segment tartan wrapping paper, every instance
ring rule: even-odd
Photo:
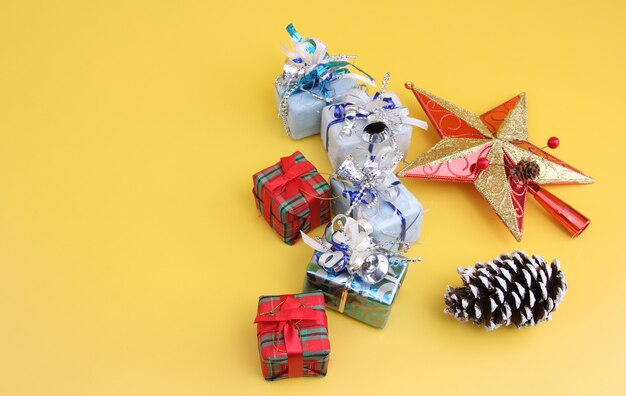
[[[391,312],[392,305],[399,292],[400,287],[406,275],[408,263],[390,258],[390,274],[400,280],[398,284],[386,279],[371,285],[354,278],[348,287],[348,294],[343,314],[377,328],[384,328]],[[338,310],[342,294],[346,284],[350,277],[345,270],[336,276],[329,273],[320,266],[317,261],[320,253],[316,252],[313,256],[307,268],[303,291],[320,290],[324,295],[327,308]]]
[[[304,293],[292,295],[306,307],[324,313],[324,324],[308,326],[300,325],[298,331],[302,346],[305,377],[322,377],[326,375],[328,366],[330,351],[330,345],[328,337],[328,327],[325,313],[324,296],[320,291],[309,293]],[[258,346],[262,371],[266,380],[270,381],[288,378],[288,361],[283,334],[276,331],[261,332],[262,327],[260,323],[257,327]],[[274,311],[286,295],[281,296],[260,296],[258,307],[258,313]]]
[[[312,205],[319,205],[319,217],[312,218],[309,203],[304,194],[300,190],[295,194],[288,197],[284,190],[271,196],[270,202],[265,202],[267,184],[284,174],[280,162],[253,175],[254,188],[253,189],[256,205],[260,213],[264,213],[265,205],[270,205],[270,225],[286,244],[293,245],[300,237],[300,230],[306,232],[330,220],[330,186],[315,169],[299,178],[309,184],[316,193],[316,198],[325,198],[309,200]],[[309,162],[299,151],[291,155],[296,163]]]

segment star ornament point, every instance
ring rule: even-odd
[[[482,115],[478,115],[412,85],[407,85],[412,91],[442,139],[397,174],[402,177],[473,183],[476,189],[480,192],[516,239],[521,241],[527,191],[531,193],[554,216],[561,222],[576,223],[565,225],[573,234],[578,235],[569,228],[580,228],[579,223],[584,224],[583,229],[589,224],[588,220],[557,198],[542,190],[538,185],[549,184],[580,184],[593,183],[593,179],[528,141],[527,115],[525,94],[521,93]],[[538,169],[531,180],[520,177],[519,162],[534,162]],[[546,194],[555,199],[546,204],[555,207],[554,212],[543,202]],[[479,160],[490,165],[484,169],[476,165]],[[572,211],[566,213],[559,208],[564,204]]]

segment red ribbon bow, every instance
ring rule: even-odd
[[[311,220],[311,228],[317,225],[313,222],[320,219],[320,207],[319,203],[315,201],[317,194],[316,190],[306,181],[301,178],[304,175],[315,170],[313,165],[307,161],[296,163],[295,156],[301,153],[297,152],[290,156],[281,158],[280,163],[283,173],[265,185],[263,204],[265,218],[271,225],[271,210],[273,197],[280,194],[285,193],[290,197],[301,192],[307,202],[309,208]]]
[[[259,333],[272,332],[283,333],[284,342],[288,360],[288,377],[300,377],[304,375],[304,364],[302,344],[298,332],[298,325],[325,325],[325,315],[323,311],[318,311],[305,307],[293,295],[288,295],[281,301],[275,309],[280,311],[274,311],[267,313],[259,313],[255,319],[254,323],[259,323]]]

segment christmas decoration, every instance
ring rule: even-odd
[[[373,228],[366,220],[358,220],[339,214],[326,228],[323,238],[312,239],[303,233],[303,241],[316,251],[307,269],[304,291],[321,290],[326,298],[326,305],[331,308],[372,326],[380,328],[384,327],[391,311],[391,307],[399,291],[400,286],[406,274],[408,263],[414,261],[391,251],[375,243],[371,236]]]
[[[558,260],[548,264],[539,256],[529,256],[520,250],[508,255],[504,254],[488,263],[477,263],[475,267],[459,268],[458,272],[463,279],[463,286],[458,288],[448,287],[444,300],[447,307],[444,312],[451,314],[461,321],[471,321],[478,325],[484,325],[489,331],[502,326],[514,325],[518,327],[532,326],[551,319],[551,314],[561,302],[567,290],[567,285]]]
[[[556,137],[553,137],[549,138],[547,146],[552,149],[556,149],[560,144],[560,140]]]
[[[253,191],[257,208],[263,215],[265,219],[284,241],[290,245],[296,242],[300,237],[300,230],[308,231],[330,220],[330,187],[314,167],[299,151],[290,156],[281,158],[279,163],[265,169],[253,175],[254,186]]]
[[[353,89],[345,93],[342,102],[325,107],[322,112],[321,135],[333,169],[337,169],[349,154],[359,163],[362,164],[385,147],[393,147],[406,156],[410,144],[413,125],[426,130],[427,125],[424,121],[409,117],[408,109],[403,107],[396,94],[385,92],[389,77],[388,73],[384,79],[380,91],[371,97],[363,88]]]
[[[403,250],[407,248],[418,240],[421,232],[423,209],[420,203],[399,181],[393,173],[396,165],[403,155],[389,147],[384,147],[376,156],[372,155],[363,165],[359,165],[352,157],[348,156],[330,179],[332,195],[336,198],[333,202],[333,210],[335,214],[339,213],[349,215],[357,219],[366,219],[373,227],[372,237],[386,248],[392,250]]]
[[[277,105],[286,130],[293,139],[300,139],[320,132],[320,114],[324,106],[339,101],[345,92],[359,86],[361,82],[375,86],[374,80],[367,74],[350,62],[355,56],[339,55],[331,56],[326,51],[326,45],[314,38],[304,39],[296,30],[291,23],[287,28],[293,49],[282,48],[287,57],[283,68],[283,72],[275,81]],[[359,74],[350,72],[351,67],[368,76],[365,77]]]
[[[593,179],[527,141],[528,137],[525,95],[521,94],[480,116],[422,90],[407,82],[406,87],[412,90],[431,121],[443,139],[400,172],[398,176],[474,183],[477,190],[482,194],[516,239],[521,241],[525,206],[526,193],[530,192],[572,235],[577,236],[588,226],[590,220],[539,186],[543,184],[579,184],[592,183]],[[548,143],[549,147],[558,147],[559,140],[552,137]],[[523,167],[518,166],[524,160]]]
[[[258,307],[258,314],[254,322],[257,324],[257,334],[262,372],[267,381],[305,376],[310,377],[322,377],[326,375],[330,352],[327,319],[324,307],[324,296],[319,292],[292,295],[270,296],[260,296]]]

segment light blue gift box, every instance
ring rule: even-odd
[[[327,106],[322,110],[321,123],[321,135],[323,144],[326,150],[333,169],[337,169],[345,159],[347,155],[351,155],[359,164],[363,164],[367,160],[373,155],[377,155],[383,148],[391,145],[391,139],[387,139],[379,143],[369,143],[363,139],[363,134],[368,133],[366,129],[368,122],[366,118],[357,118],[354,122],[354,126],[352,132],[348,135],[342,134],[342,129],[345,123],[345,103],[339,103]],[[406,157],[410,145],[413,126],[408,124],[402,124],[395,129],[394,133],[398,150]],[[395,107],[403,107],[396,94],[390,92],[380,95],[384,98],[391,101]]]
[[[330,81],[329,101],[321,100],[311,94],[322,96],[319,87],[314,87],[308,92],[301,91],[291,95],[287,100],[287,110],[286,123],[287,133],[294,139],[300,139],[320,133],[321,117],[321,113],[324,107],[331,104],[341,102],[343,96],[347,91],[360,85],[358,81],[352,78],[347,77]],[[280,110],[280,104],[284,90],[281,79],[279,77],[275,83],[275,90],[277,106]]]
[[[412,244],[419,240],[422,226],[423,208],[421,204],[408,190],[404,185],[400,184],[397,178],[393,176],[394,182],[398,182],[395,187],[399,193],[392,203],[380,198],[372,208],[368,208],[366,204],[357,204],[350,215],[356,219],[365,219],[372,225],[373,229],[372,237],[382,243],[387,242],[390,250],[395,250],[399,248],[398,242],[401,238],[404,218],[404,227],[405,231],[404,242]],[[358,192],[359,188],[346,181],[339,180],[333,177],[330,181],[332,195],[337,198],[332,201],[333,210],[335,214],[346,214],[351,204],[349,194]]]

